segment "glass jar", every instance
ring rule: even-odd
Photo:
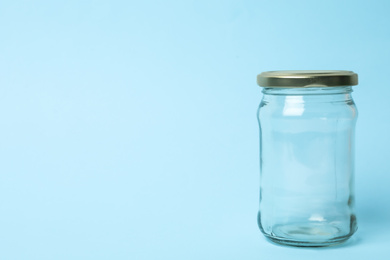
[[[258,84],[263,87],[263,97],[258,112],[260,132],[260,199],[258,219],[259,228],[266,237],[277,243],[296,246],[327,246],[340,243],[348,239],[357,229],[356,219],[354,211],[354,132],[357,115],[357,111],[351,95],[353,85],[357,85],[357,74],[350,71],[272,71],[258,74]]]

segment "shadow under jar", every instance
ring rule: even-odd
[[[260,132],[260,199],[258,219],[259,228],[266,237],[277,243],[296,246],[327,246],[340,243],[348,239],[357,229],[356,218],[354,212],[354,132],[357,115],[357,111],[351,95],[353,85],[357,85],[357,74],[350,71],[272,71],[258,74],[258,84],[263,87],[263,97],[258,112]]]

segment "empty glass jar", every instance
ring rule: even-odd
[[[263,97],[258,112],[260,132],[260,200],[258,222],[260,229],[266,237],[277,243],[298,246],[326,246],[340,243],[348,239],[357,229],[354,207],[354,132],[357,115],[357,111],[351,95],[353,85],[357,85],[357,74],[350,71],[272,71],[258,74],[258,84],[263,87]]]

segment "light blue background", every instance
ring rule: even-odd
[[[390,2],[385,0],[269,1],[238,0],[160,1],[38,1],[0,1],[0,14],[0,259],[57,259],[343,259],[388,259],[390,242],[389,135]],[[258,128],[255,113],[261,98],[261,90],[256,84],[256,75],[263,71],[286,69],[347,69],[359,73],[360,85],[355,88],[354,97],[360,112],[357,128],[356,175],[357,210],[359,229],[351,241],[343,246],[326,249],[301,249],[277,246],[267,242],[258,230],[256,220],[258,201]]]

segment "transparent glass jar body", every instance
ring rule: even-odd
[[[326,246],[340,243],[348,239],[357,230],[356,219],[354,212],[354,135],[357,116],[357,111],[351,95],[352,87],[343,87],[277,88],[264,88],[263,97],[258,112],[260,131],[260,199],[258,221],[260,229],[266,237],[277,243],[298,246]]]

